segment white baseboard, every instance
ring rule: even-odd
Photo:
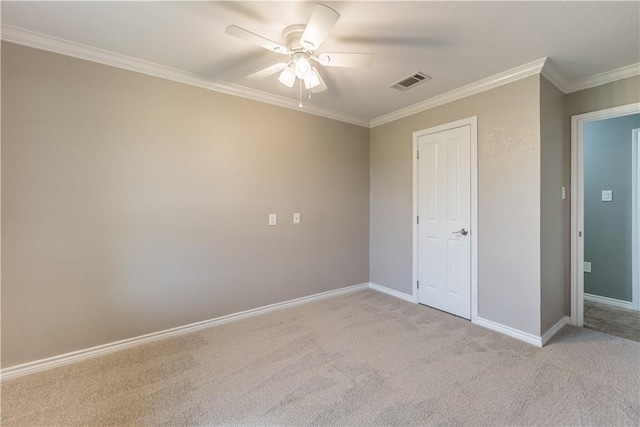
[[[628,309],[631,310],[635,310],[632,302],[625,301],[621,300],[592,294],[584,293],[584,300],[587,301],[604,304],[615,307]]]
[[[416,298],[412,295],[411,295],[392,289],[370,282],[368,283],[369,288],[395,297],[412,303],[416,303]]]
[[[252,309],[216,318],[190,324],[102,345],[9,367],[0,370],[0,380],[6,380],[27,375],[80,361],[104,355],[128,348],[171,337],[190,333],[231,322],[306,303],[357,291],[369,288],[369,283],[361,284],[338,289]]]
[[[543,346],[555,335],[566,325],[570,324],[570,317],[564,316],[545,333],[542,336],[542,340],[541,344]]]
[[[542,338],[532,334],[524,332],[514,328],[492,321],[479,317],[475,323],[479,325],[517,339],[528,343],[538,347],[543,347]]]
[[[541,337],[531,334],[479,317],[474,323],[487,328],[504,334],[536,346],[541,347],[545,344],[566,325],[570,323],[570,318],[565,316],[551,328]],[[406,294],[386,287],[370,282],[369,288],[416,304],[416,298],[412,295]]]

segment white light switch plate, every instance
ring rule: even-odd
[[[300,213],[294,213],[293,216],[293,224],[300,224]]]
[[[607,202],[611,202],[612,200],[612,190],[603,190],[602,193],[602,201]]]
[[[274,213],[270,213],[269,216],[269,224],[270,226],[274,226],[277,225],[277,215]]]
[[[587,273],[591,273],[591,262],[584,262],[584,272]]]
[[[566,187],[564,186],[562,186],[561,192],[562,200],[565,200],[566,198]]]

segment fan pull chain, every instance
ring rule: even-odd
[[[302,97],[302,80],[299,79],[299,108],[302,108],[303,106],[301,99]]]

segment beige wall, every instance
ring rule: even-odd
[[[2,43],[2,367],[9,366],[367,281],[369,273],[369,129],[34,49]],[[278,213],[278,226],[266,226],[269,212]],[[292,212],[301,212],[302,224],[292,225]]]
[[[473,116],[478,116],[479,280],[479,316],[536,335],[540,332],[540,76],[527,78],[371,129],[370,246],[371,282],[411,295],[412,289],[412,132]]]
[[[571,172],[570,168],[571,150],[571,117],[580,114],[640,102],[640,76],[636,76],[599,86],[571,93],[565,96],[564,116],[565,136],[564,153],[566,166],[565,171],[564,181],[571,186]],[[568,267],[565,272],[565,314],[570,315],[571,290],[570,285],[570,270]],[[570,260],[570,227],[566,227],[565,236],[566,257]],[[570,210],[565,215],[565,223],[570,225]],[[570,199],[570,193],[567,198]]]
[[[561,188],[567,185],[564,181],[565,169],[570,167],[570,161],[564,157],[564,94],[544,78],[541,78],[540,95],[541,149],[540,209],[541,213],[540,237],[541,243],[540,263],[541,273],[541,334],[545,333],[565,316],[565,272],[568,268],[569,261],[566,250],[564,235],[570,224],[565,221],[567,212],[571,209],[568,200],[562,200]]]
[[[640,101],[640,76],[636,76],[596,87],[575,92],[566,95],[565,108],[565,114],[569,119],[569,127],[570,125],[570,117],[573,115],[605,109],[633,103]]]
[[[368,130],[360,127],[63,56],[5,43],[2,44],[2,367],[8,366],[367,281],[410,294],[412,289],[412,132],[472,116],[478,116],[479,254],[479,316],[539,336],[569,311],[569,198],[563,203],[558,196],[563,182],[570,191],[570,116],[640,101],[640,77],[636,77],[563,96],[547,81],[537,75]],[[279,226],[266,226],[268,212],[278,212]],[[292,212],[302,212],[302,225],[291,225]],[[558,111],[563,108],[564,123],[558,123]]]

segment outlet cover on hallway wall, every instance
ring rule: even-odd
[[[601,200],[604,202],[611,202],[612,200],[612,190],[603,190]]]
[[[584,272],[587,273],[591,273],[591,262],[584,262]]]

